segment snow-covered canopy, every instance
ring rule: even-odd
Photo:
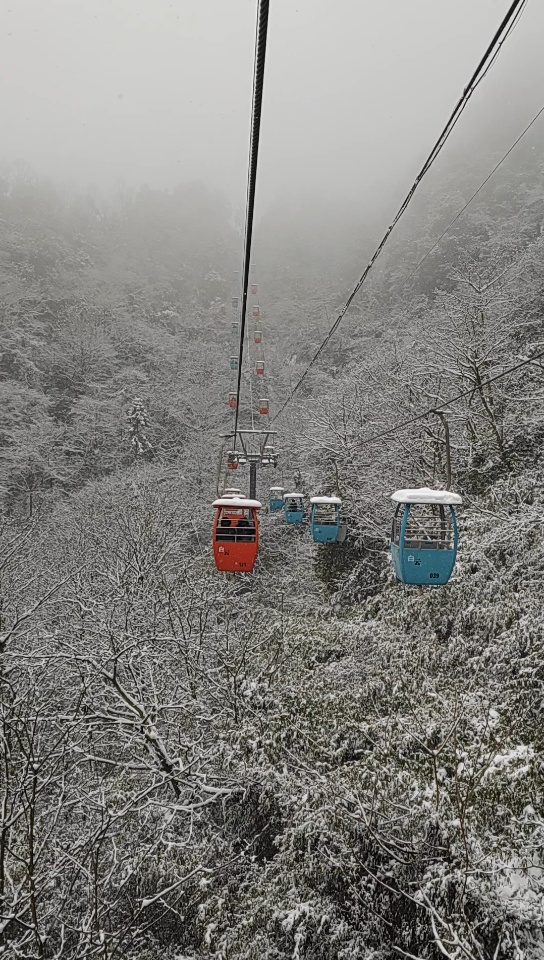
[[[296,493],[288,493],[284,494],[284,499],[292,499],[303,500],[303,495],[304,494],[295,492]]]
[[[407,503],[422,503],[431,504],[458,505],[462,504],[462,498],[457,494],[444,490],[433,490],[426,487],[411,489],[403,489],[395,492],[391,497],[394,502]]]
[[[214,501],[212,506],[216,508],[223,507],[223,506],[233,508],[239,507],[240,508],[250,508],[259,509],[263,506],[260,501],[233,496],[229,496],[220,498]]]
[[[278,487],[271,487],[270,490],[270,494],[278,493],[279,494],[283,497],[283,493],[284,489],[283,487],[276,486]]]
[[[339,497],[333,496],[317,496],[309,498],[312,504],[333,504],[340,505],[342,501]]]

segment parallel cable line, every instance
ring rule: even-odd
[[[480,384],[463,392],[448,400],[427,409],[420,414],[401,422],[386,431],[370,437],[355,445],[358,448],[367,444],[388,436],[428,416],[477,391],[481,388],[513,372],[534,361],[544,357],[544,352],[540,352],[527,359],[484,381]],[[436,242],[418,263],[414,269],[403,282],[406,282],[413,277],[421,265],[433,251],[471,203],[538,119],[544,112],[544,106],[539,109],[537,113],[501,159],[492,170],[440,236]],[[511,264],[507,269],[508,271],[515,264]]]
[[[274,418],[272,422],[279,418],[306,378],[310,370],[335,333],[354,299],[359,292],[372,268],[382,252],[391,234],[405,212],[421,182],[437,158],[460,118],[478,84],[484,77],[495,60],[501,47],[517,22],[529,0],[513,0],[505,16],[467,85],[464,90],[447,122],[399,209],[335,321],[313,356],[308,365]]]
[[[354,449],[359,449],[378,440],[389,436],[439,411],[468,396],[478,393],[481,389],[522,368],[544,357],[544,350],[529,357],[482,381],[478,384],[446,400],[432,406],[412,417],[400,422],[388,429],[364,439],[354,445]]]
[[[264,76],[266,52],[269,8],[269,0],[259,0],[256,33],[252,114],[247,191],[244,252],[241,321],[235,418],[234,425],[234,449],[236,449],[236,442],[240,404],[240,400],[246,319],[249,276],[254,213],[256,181],[260,133]]]
[[[406,282],[412,278],[424,262],[433,252],[447,234],[451,228],[459,219],[468,207],[486,185],[530,129],[539,118],[544,111],[544,106],[542,106],[537,113],[514,142],[461,209],[448,225],[433,245],[421,259],[417,264],[414,269],[402,282]]]

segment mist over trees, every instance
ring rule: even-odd
[[[4,167],[0,184],[1,355],[0,495],[0,953],[10,958],[136,958],[140,960],[407,957],[491,960],[543,957],[542,794],[544,432],[542,418],[544,172],[541,135],[531,134],[419,267],[420,262],[500,156],[495,151],[443,161],[399,228],[361,296],[281,420],[278,470],[261,470],[258,492],[264,502],[271,482],[295,485],[307,495],[340,491],[349,531],[345,543],[315,549],[303,531],[262,510],[260,558],[254,574],[231,581],[216,574],[210,549],[211,503],[217,492],[220,434],[227,432],[232,272],[239,267],[240,236],[227,200],[197,181],[168,190],[119,188],[107,201],[95,190],[78,197],[38,177],[22,162]],[[255,248],[272,410],[279,407],[302,372],[379,239],[379,222],[309,194],[272,205],[258,223]],[[459,562],[450,586],[421,593],[394,582],[388,551],[390,493],[398,487],[447,484],[443,419],[433,414],[398,432],[394,425],[461,392],[467,395],[444,411],[451,437],[453,487],[464,495]],[[532,356],[535,361],[491,384],[489,378]]]

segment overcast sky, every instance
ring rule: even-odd
[[[121,178],[129,185],[168,188],[183,180],[200,179],[227,192],[235,204],[245,197],[256,4],[251,0],[0,0],[0,125],[3,159],[25,158],[37,173],[84,187],[91,182],[106,187]],[[511,0],[271,0],[258,194],[261,208],[279,195],[304,190],[327,194],[351,194],[365,202],[400,184],[405,187],[431,145],[509,5]],[[511,77],[521,86],[520,129],[530,117],[543,90],[544,68],[540,65],[544,18],[543,0],[532,0],[491,73],[473,99],[459,136],[475,135],[491,114],[498,117]]]

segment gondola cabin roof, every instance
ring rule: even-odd
[[[317,496],[309,498],[312,504],[332,504],[341,505],[341,498],[334,496],[331,497],[327,496]]]
[[[302,493],[298,493],[294,492],[296,493],[290,493],[284,494],[284,499],[293,499],[302,500],[304,499],[304,495]]]
[[[254,509],[259,510],[262,506],[260,501],[238,497],[221,497],[213,502],[212,506],[215,508],[226,507],[231,508],[236,507]]]
[[[426,487],[421,488],[397,490],[391,497],[394,502],[408,504],[412,503],[425,504],[459,505],[462,504],[462,498],[457,494],[444,490],[433,490]]]

